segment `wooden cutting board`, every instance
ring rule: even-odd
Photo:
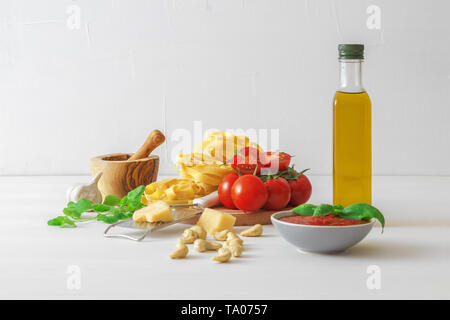
[[[263,209],[256,211],[248,213],[244,213],[243,211],[230,209],[223,207],[214,207],[213,209],[219,210],[226,213],[230,214],[236,217],[235,226],[252,226],[256,224],[266,225],[271,224],[270,216],[274,213],[280,211],[288,210],[291,208],[289,207],[279,210],[265,210]],[[185,221],[182,223],[191,224],[195,224],[199,218],[199,216]]]

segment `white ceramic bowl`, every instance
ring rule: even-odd
[[[293,215],[292,210],[278,212],[271,215],[271,220],[273,225],[283,238],[303,252],[318,253],[334,253],[343,251],[353,246],[365,238],[372,228],[375,221],[373,219],[370,223],[356,225],[344,226],[320,226],[296,224],[279,220],[281,217]]]

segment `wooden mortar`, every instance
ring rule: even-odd
[[[102,176],[98,184],[98,188],[102,194],[103,198],[107,195],[114,195],[120,197],[124,197],[130,191],[141,185],[147,185],[157,180],[159,165],[159,156],[150,154],[154,149],[164,142],[165,138],[163,134],[158,130],[153,130],[145,142],[135,154],[121,153],[109,154],[95,157],[90,160],[91,173],[94,177],[98,172],[103,172]]]

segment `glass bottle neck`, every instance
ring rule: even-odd
[[[345,60],[340,60],[340,84],[338,90],[342,92],[355,93],[363,92],[365,91],[362,84],[362,79],[361,70],[363,60],[357,59],[347,59]]]

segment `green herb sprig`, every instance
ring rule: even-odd
[[[95,220],[103,222],[108,224],[112,224],[120,220],[131,218],[134,212],[144,206],[141,202],[141,197],[145,190],[145,186],[142,185],[131,191],[126,196],[122,198],[112,195],[107,195],[102,204],[95,204],[91,201],[83,198],[75,202],[70,201],[63,210],[64,215],[51,219],[46,223],[50,226],[58,226],[62,228],[75,228],[77,223]],[[97,214],[92,217],[82,217],[83,213],[93,212]]]
[[[259,176],[262,180],[264,182],[271,179],[276,179],[280,177],[281,177],[287,180],[297,180],[302,174],[311,169],[304,169],[303,171],[299,172],[298,172],[294,169],[294,165],[292,165],[292,166],[283,171],[279,171],[276,173],[265,175],[261,175]]]
[[[368,221],[374,218],[378,220],[382,226],[382,232],[384,229],[385,223],[385,219],[382,213],[376,208],[368,204],[364,203],[357,203],[348,206],[344,208],[343,206],[337,205],[321,204],[317,206],[312,204],[303,204],[291,210],[297,215],[310,216],[323,216],[331,214],[342,218],[363,220]]]

